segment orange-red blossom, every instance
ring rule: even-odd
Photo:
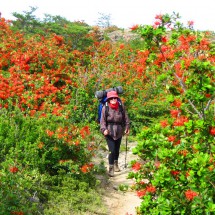
[[[214,136],[215,136],[215,127],[212,127],[210,130],[210,134]]]
[[[149,193],[155,193],[156,191],[156,187],[155,187],[151,185],[147,186],[145,189],[139,190],[137,192],[137,196],[140,198],[146,195],[147,191]]]
[[[94,166],[94,164],[90,163],[89,164],[85,164],[81,167],[81,171],[84,173],[90,172],[90,171]]]
[[[162,120],[164,121],[160,121],[160,124],[162,128],[164,128],[168,126],[169,125],[167,120]]]
[[[190,190],[186,190],[188,191],[185,191],[185,196],[187,200],[192,201],[194,197],[198,196],[198,193],[194,191]]]
[[[9,168],[9,171],[12,173],[16,173],[20,170],[15,166],[13,166]]]
[[[136,171],[140,170],[142,165],[140,164],[142,163],[137,162],[133,164],[132,167],[133,170]]]

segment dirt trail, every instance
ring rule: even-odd
[[[132,185],[135,182],[131,179],[127,179],[128,174],[131,170],[131,169],[127,164],[127,168],[125,168],[125,160],[128,165],[131,160],[133,160],[137,159],[137,156],[132,154],[132,148],[136,146],[136,142],[128,142],[128,147],[127,156],[126,156],[126,152],[120,152],[119,162],[119,166],[121,170],[121,172],[115,172],[115,173],[114,177],[107,177],[107,179],[104,188],[105,188],[104,199],[105,203],[107,206],[107,214],[114,215],[136,215],[136,207],[139,207],[141,203],[141,199],[136,195],[136,192],[130,189],[124,192],[119,189],[119,187]],[[108,154],[107,150],[103,155],[106,168],[108,168],[107,158]],[[125,144],[125,139],[123,139],[121,144]]]

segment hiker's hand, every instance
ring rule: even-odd
[[[126,135],[128,135],[130,131],[129,129],[126,129],[125,132]]]
[[[107,134],[108,136],[109,131],[106,129],[104,132],[105,137]]]

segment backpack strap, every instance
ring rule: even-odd
[[[107,119],[109,111],[109,106],[107,100],[105,103],[105,121],[107,125]]]
[[[123,119],[122,125],[125,125],[125,112],[123,108],[122,102],[121,101],[117,101],[119,102],[119,110],[122,114],[122,121]]]

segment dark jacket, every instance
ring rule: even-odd
[[[129,129],[130,127],[130,121],[128,117],[127,113],[124,106],[123,105],[123,110],[125,114],[125,117],[123,117],[123,115],[119,108],[116,110],[112,109],[109,105],[109,109],[107,118],[107,122],[106,123],[105,116],[105,104],[102,109],[101,119],[100,124],[100,130],[102,133],[103,134],[106,129],[109,131],[109,135],[115,140],[116,140],[122,137],[124,133],[125,129]],[[123,124],[123,118],[125,118],[124,127]]]

